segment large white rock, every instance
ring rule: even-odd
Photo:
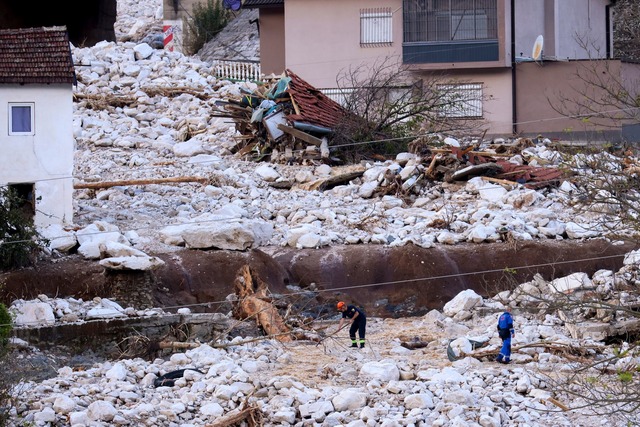
[[[467,181],[466,189],[471,192],[476,192],[481,199],[492,202],[498,202],[502,200],[508,192],[506,189],[499,185],[488,182],[483,180],[482,177],[474,177]]]
[[[89,418],[94,421],[112,421],[116,415],[117,411],[112,403],[103,400],[99,400],[91,403],[87,408],[87,414]]]
[[[173,150],[174,154],[178,157],[191,157],[197,155],[206,153],[202,145],[202,143],[194,139],[187,141],[178,143],[173,146]]]
[[[41,236],[49,241],[48,247],[53,250],[57,250],[61,252],[66,252],[68,251],[77,245],[77,240],[75,235],[73,232],[65,230],[61,224],[52,224],[38,231],[41,235]]]
[[[82,245],[88,242],[92,242],[103,243],[109,241],[113,241],[125,244],[129,243],[121,233],[117,226],[104,221],[97,221],[75,232],[79,244]]]
[[[183,243],[190,248],[214,248],[232,250],[244,250],[266,244],[271,238],[273,234],[273,225],[261,220],[245,220],[243,221],[230,222],[215,221],[207,223],[186,224],[178,226],[165,227],[161,232],[163,239],[166,243],[179,244]]]
[[[40,302],[28,302],[15,309],[12,307],[11,311],[17,314],[14,320],[14,324],[18,326],[23,326],[32,327],[46,325],[50,325],[55,323],[55,316],[52,307],[48,303]]]
[[[428,391],[426,392],[407,395],[404,399],[404,406],[408,409],[433,409],[435,406],[433,400],[433,394]]]
[[[280,174],[271,166],[264,164],[255,169],[255,173],[262,177],[265,181],[269,182],[273,182],[274,181],[280,177]]]
[[[118,243],[120,242],[106,241],[108,242],[101,243],[100,246],[101,255],[107,257],[139,256],[145,257],[148,255],[143,252],[135,248],[128,244]]]
[[[594,224],[580,224],[573,222],[567,222],[565,226],[565,230],[568,237],[572,239],[579,239],[596,237],[602,234],[598,225]]]
[[[76,405],[75,401],[71,397],[64,395],[59,395],[54,401],[53,406],[54,412],[62,414],[67,414],[71,412],[75,409]]]
[[[459,311],[468,311],[474,307],[482,304],[483,298],[474,291],[470,289],[467,289],[457,294],[453,299],[446,303],[442,310],[444,314],[451,317],[456,315]]]
[[[160,267],[166,263],[160,259],[161,258],[148,256],[123,256],[117,257],[106,258],[99,261],[100,265],[109,270],[147,271],[152,270]]]
[[[366,405],[367,401],[367,394],[361,390],[353,389],[346,389],[338,393],[331,401],[336,411],[351,411],[362,408]]]
[[[384,382],[395,380],[399,380],[400,374],[395,361],[391,360],[382,360],[384,361],[376,362],[378,361],[364,363],[360,370],[360,375],[378,380]]]
[[[589,277],[586,273],[581,272],[577,272],[564,277],[558,278],[553,280],[549,285],[549,290],[552,292],[565,293],[569,293],[583,287],[591,287],[592,283]]]

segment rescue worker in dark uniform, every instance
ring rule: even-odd
[[[362,310],[353,305],[348,305],[341,301],[337,303],[337,310],[343,314],[339,324],[338,330],[342,329],[345,319],[351,319],[349,333],[351,341],[351,347],[357,348],[359,343],[359,348],[364,348],[365,344],[366,320],[366,315]],[[356,330],[358,333],[358,339],[356,339]]]
[[[511,339],[515,336],[515,332],[513,324],[513,319],[508,306],[499,318],[497,326],[499,336],[502,340],[503,344],[499,354],[496,359],[497,362],[507,364],[510,362],[511,356]]]

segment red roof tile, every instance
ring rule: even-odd
[[[291,121],[298,121],[326,127],[331,129],[348,113],[341,105],[331,99],[302,79],[290,70],[286,69],[286,75],[291,78],[287,91],[295,103],[299,114],[290,114],[286,117]]]
[[[75,76],[68,35],[66,27],[42,27],[38,28],[14,29],[0,29],[0,83],[9,84],[20,84],[75,83]]]

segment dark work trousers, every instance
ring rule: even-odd
[[[354,344],[358,342],[356,339],[356,331],[358,332],[358,336],[360,340],[360,343],[364,343],[365,341],[366,321],[366,317],[359,315],[355,321],[351,325],[349,330],[349,334],[352,342]]]

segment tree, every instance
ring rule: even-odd
[[[42,246],[46,244],[46,240],[40,237],[33,223],[33,219],[30,215],[26,215],[22,208],[25,202],[14,190],[9,187],[0,187],[0,270],[4,270],[22,267],[33,263],[36,255]]]
[[[477,129],[479,122],[468,118],[470,108],[483,100],[480,92],[460,89],[465,82],[451,80],[444,74],[437,76],[416,80],[416,75],[408,67],[398,63],[393,58],[385,58],[371,66],[361,65],[345,69],[337,76],[337,85],[343,98],[342,104],[348,112],[336,127],[332,141],[333,146],[346,146],[339,151],[355,159],[373,154],[394,154],[407,150],[407,141],[421,135],[433,132],[444,132],[466,134]],[[370,144],[357,144],[375,141],[379,142]]]
[[[551,107],[562,116],[581,120],[588,127],[607,129],[619,128],[625,124],[634,124],[640,122],[640,81],[628,72],[621,62],[607,59],[599,59],[602,55],[596,54],[586,61],[577,61],[573,63],[576,67],[573,78],[567,82],[567,89],[558,93],[555,97],[549,100]],[[583,49],[588,50],[588,39],[576,39]]]
[[[619,61],[612,61],[592,46],[588,36],[576,36],[576,41],[579,47],[587,52],[597,52],[587,61],[576,62],[575,78],[568,82],[568,88],[550,101],[552,108],[563,116],[581,119],[587,125],[603,128],[617,128],[624,124],[635,124],[640,122],[640,80],[625,72]],[[640,61],[640,39],[637,35],[640,31],[640,3],[635,0],[617,0],[614,6],[613,33],[614,57],[629,61]]]
[[[640,4],[635,0],[619,0],[615,2],[614,11],[614,48],[619,57],[626,58],[632,60],[640,60],[640,40],[637,35],[640,33]]]

